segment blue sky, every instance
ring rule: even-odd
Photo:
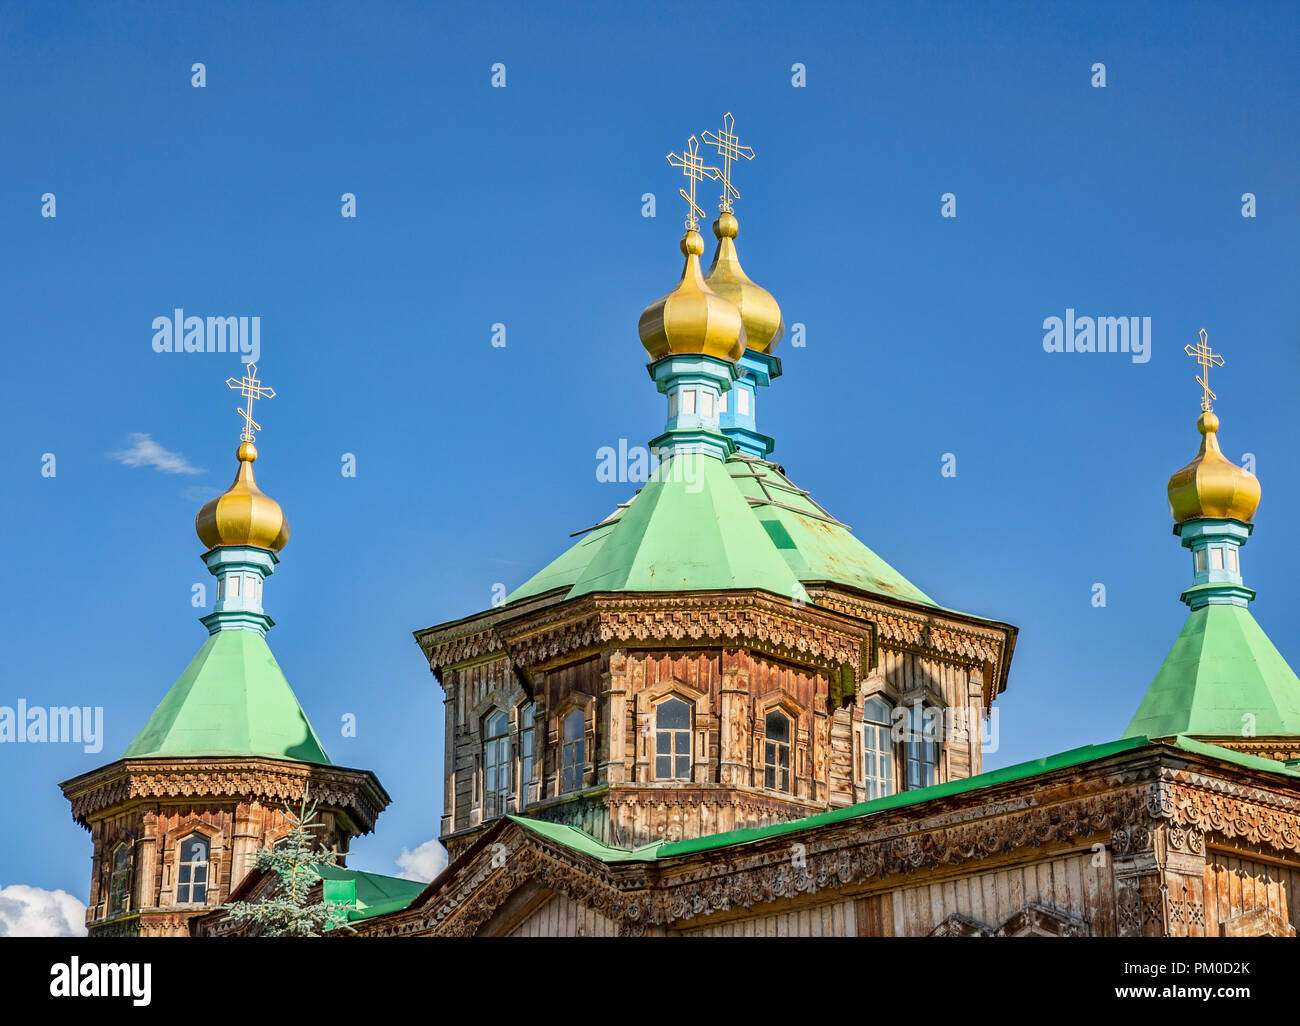
[[[294,533],[265,592],[273,649],[335,762],[374,769],[395,799],[375,835],[356,842],[352,865],[381,872],[437,834],[441,800],[442,696],[409,632],[487,607],[496,583],[513,589],[636,487],[596,481],[597,448],[647,442],[664,422],[635,331],[639,311],[671,286],[679,270],[680,182],[662,157],[731,111],[759,159],[738,171],[741,259],[807,333],[805,348],[781,347],[785,375],[760,397],[759,419],[791,477],[939,602],[1021,627],[994,766],[1119,736],[1179,629],[1190,563],[1170,531],[1164,483],[1197,450],[1195,365],[1181,352],[1203,326],[1228,363],[1214,377],[1226,453],[1254,453],[1264,496],[1242,564],[1258,620],[1295,665],[1296,558],[1282,512],[1298,503],[1293,400],[1300,360],[1294,306],[1300,151],[1300,18],[1294,5],[939,5],[679,4],[596,10],[576,5],[227,5],[199,15],[148,5],[5,5],[0,12],[0,321],[7,346],[2,530],[9,541],[0,705],[103,705],[104,751],[89,755],[74,745],[0,745],[8,830],[0,846],[0,882],[87,894],[90,846],[55,785],[118,756],[205,638],[190,592],[206,576],[192,516],[233,475],[239,426],[224,379],[240,369],[237,356],[154,353],[151,320],[172,312],[261,317],[262,375],[280,394],[260,409],[258,480],[284,506]],[[1070,308],[1082,315],[1151,317],[1152,356],[1044,353],[1042,321]],[[141,433],[203,473],[176,474],[111,459]],[[358,737],[339,736],[343,714],[358,716]],[[357,218],[340,216],[342,193],[357,196]],[[490,87],[493,63],[506,64],[506,89]],[[643,193],[656,193],[658,217],[642,218]],[[341,454],[356,454],[357,477],[340,475]],[[952,192],[958,217],[940,217],[940,196]],[[206,64],[206,88],[191,87],[193,62]],[[1106,88],[1090,86],[1094,62],[1106,64]],[[957,456],[957,476],[940,476],[943,453]],[[57,477],[42,477],[42,454],[56,454]],[[57,217],[40,216],[45,192],[56,194]],[[507,346],[491,346],[492,324],[506,324]],[[806,87],[791,86],[793,63],[806,65]],[[1245,192],[1256,195],[1257,217],[1241,216]]]

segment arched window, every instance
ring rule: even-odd
[[[894,749],[891,736],[891,707],[884,699],[877,697],[866,701],[863,708],[864,764],[864,781],[867,800],[886,796],[894,793]]]
[[[530,703],[521,707],[519,713],[519,740],[521,773],[519,790],[521,807],[528,802],[529,785],[533,778],[534,766],[535,720],[535,705]]]
[[[130,859],[130,845],[123,841],[115,847],[112,854],[110,870],[109,903],[108,911],[110,915],[127,910],[130,906],[131,864]]]
[[[181,841],[176,892],[176,902],[180,904],[201,903],[205,902],[208,879],[209,845],[208,839],[198,834],[193,834]]]
[[[509,788],[509,739],[507,714],[502,710],[494,710],[487,716],[484,725],[483,761],[484,773],[483,814],[485,819],[505,814]]]
[[[585,716],[582,710],[575,709],[566,715],[563,722],[561,771],[561,792],[575,791],[581,786],[585,759],[584,739],[585,723]]]
[[[927,709],[918,703],[908,709],[909,728],[905,748],[908,789],[927,787],[937,782],[938,756],[937,724],[938,710]]]
[[[671,697],[657,704],[655,711],[655,730],[656,738],[655,761],[655,780],[691,780],[691,746],[692,710],[688,703],[676,697]]]
[[[790,781],[791,749],[791,719],[779,709],[768,712],[765,719],[764,778],[765,787],[790,793]]]

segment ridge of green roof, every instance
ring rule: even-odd
[[[738,488],[800,581],[826,581],[849,585],[864,591],[896,598],[916,604],[938,607],[937,603],[881,558],[853,534],[848,527],[836,521],[774,466],[759,461],[733,460],[726,465]],[[749,489],[745,487],[751,480],[756,487]]]
[[[1126,736],[1144,735],[1154,737],[1180,734],[1243,738],[1244,714],[1254,715],[1252,730],[1255,736],[1300,735],[1300,681],[1246,607],[1226,604],[1211,604],[1192,611],[1127,728]]]
[[[1293,765],[1297,760],[1280,761],[1230,749],[1211,743],[1180,735],[1168,740],[1179,749],[1218,758],[1244,767],[1291,777],[1300,778],[1300,766]]]
[[[618,848],[607,845],[575,827],[518,815],[508,815],[510,820],[539,835],[555,841],[604,863],[614,863],[644,861],[655,859],[655,851],[663,845],[661,841],[630,849]]]
[[[260,631],[222,630],[210,635],[127,749],[122,758],[256,756],[323,764],[331,763]]]

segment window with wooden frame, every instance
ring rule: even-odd
[[[528,803],[530,784],[533,778],[535,750],[535,723],[536,709],[534,703],[529,703],[519,708],[519,738],[520,768],[519,803],[521,808]]]
[[[209,873],[209,842],[207,838],[197,833],[187,837],[180,843],[175,900],[177,904],[201,904],[206,902]]]
[[[891,729],[892,706],[882,697],[877,696],[867,700],[863,707],[864,779],[865,797],[869,800],[893,794],[895,789],[895,750]]]
[[[561,781],[561,793],[578,790],[582,786],[585,761],[585,715],[582,709],[574,709],[565,716],[562,722]]]
[[[766,788],[791,793],[792,722],[790,716],[780,709],[772,709],[765,716],[764,762],[764,784]]]
[[[690,781],[692,773],[692,726],[693,710],[691,705],[677,696],[670,696],[655,705],[655,746],[654,775],[656,780],[671,780]]]
[[[110,866],[108,913],[111,915],[126,911],[130,906],[131,874],[131,850],[128,842],[121,842],[113,849]]]
[[[909,790],[931,786],[938,781],[939,744],[937,724],[941,715],[939,710],[917,703],[908,708],[908,730],[904,745],[906,768],[906,785]]]
[[[508,718],[504,710],[497,709],[489,713],[484,720],[483,761],[483,819],[492,818],[505,814],[510,787],[509,744],[509,733]]]

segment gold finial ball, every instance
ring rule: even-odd
[[[279,504],[257,488],[252,466],[258,454],[253,442],[243,441],[237,451],[239,466],[235,480],[226,492],[205,504],[198,513],[195,524],[199,539],[209,550],[226,546],[247,546],[279,552],[288,541],[289,526]]]
[[[1171,476],[1167,490],[1171,513],[1177,523],[1203,518],[1232,519],[1245,523],[1250,523],[1260,501],[1261,491],[1259,480],[1247,470],[1234,464],[1222,454],[1217,438],[1219,419],[1212,411],[1204,411],[1199,418],[1196,426],[1202,437],[1200,451],[1194,460]]]
[[[712,225],[715,237],[720,240],[724,238],[735,239],[738,234],[738,221],[734,214],[728,211],[722,211]]]
[[[744,325],[739,311],[734,304],[716,292],[705,282],[699,259],[704,247],[699,231],[690,228],[682,238],[680,248],[685,258],[681,279],[673,290],[644,309],[639,320],[638,331],[642,344],[653,361],[672,354],[700,354],[734,362],[740,359],[745,349]]]

